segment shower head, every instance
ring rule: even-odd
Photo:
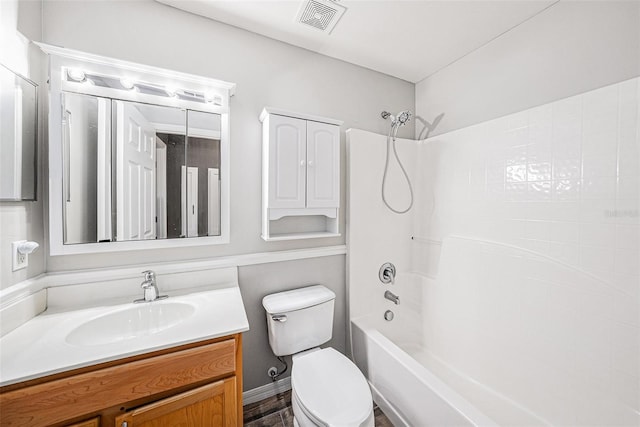
[[[394,121],[400,126],[404,125],[412,118],[412,114],[410,110],[406,110],[399,113],[396,120]]]
[[[412,112],[409,110],[404,110],[399,113],[397,117],[388,112],[384,110],[381,114],[382,118],[386,119],[391,118],[391,123],[392,127],[401,126],[405,125],[409,121],[411,120],[412,116]]]

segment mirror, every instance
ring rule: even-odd
[[[30,80],[12,71],[0,64],[0,153],[0,201],[36,201],[37,153],[37,85]]]
[[[64,92],[63,97],[62,132],[64,212],[64,244],[182,238],[205,236],[219,236],[221,232],[220,174],[221,160],[221,118],[219,114]]]

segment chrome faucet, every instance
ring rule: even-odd
[[[400,303],[399,298],[400,297],[396,295],[391,292],[391,291],[387,290],[384,294],[384,297],[392,302],[397,305]]]
[[[134,303],[150,302],[154,301],[168,298],[168,295],[159,295],[159,291],[157,287],[155,278],[155,274],[152,270],[148,270],[141,273],[144,274],[144,280],[141,284],[141,286],[144,291],[144,298],[140,299],[134,300]]]

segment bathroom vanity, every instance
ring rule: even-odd
[[[172,348],[79,369],[56,375],[3,387],[0,406],[2,426],[124,426],[170,425],[185,424],[191,426],[237,426],[242,424],[242,403],[241,334],[235,334],[220,338]]]
[[[138,303],[132,301],[141,295],[139,272],[131,278],[46,288],[48,309],[0,338],[0,426],[116,426],[120,427],[185,425],[194,426],[239,426],[242,422],[242,335],[249,327],[237,281],[237,272],[235,268],[159,274],[160,291],[168,298]],[[117,293],[136,292],[132,295]]]

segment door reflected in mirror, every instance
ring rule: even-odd
[[[64,93],[63,150],[65,202],[64,244],[177,238],[220,235],[220,158],[221,118],[218,114],[83,95]]]

